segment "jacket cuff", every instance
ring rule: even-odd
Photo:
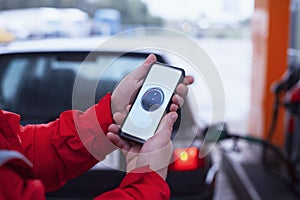
[[[109,125],[113,123],[113,119],[111,109],[111,94],[109,93],[104,96],[104,97],[99,100],[98,105],[97,103],[95,107],[96,111],[97,119],[104,133],[107,134]]]
[[[145,166],[134,169],[125,176],[120,185],[120,188],[125,188],[135,184],[142,184],[145,186],[149,185],[149,188],[154,189],[151,191],[157,191],[159,196],[162,195],[166,198],[162,198],[164,199],[170,199],[170,190],[169,186],[166,181],[161,178],[156,172],[149,168],[149,166]],[[152,195],[156,196],[155,194]]]

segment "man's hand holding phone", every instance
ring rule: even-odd
[[[172,111],[164,116],[155,134],[142,145],[123,139],[118,135],[120,128],[119,124],[123,123],[127,115],[123,113],[117,113],[115,120],[117,124],[113,124],[109,126],[109,131],[107,135],[111,142],[117,146],[122,149],[122,151],[126,158],[127,167],[126,168],[127,172],[130,172],[135,169],[140,167],[147,166],[161,176],[164,180],[166,179],[167,169],[172,153],[172,143],[170,139],[174,123],[178,117],[176,112]]]
[[[152,64],[142,85],[138,93],[126,118],[121,127],[120,133],[119,133],[121,137],[134,142],[142,144],[154,135],[162,118],[166,112],[169,112],[169,106],[172,102],[172,98],[178,84],[180,84],[185,76],[185,72],[183,69],[156,62]]]
[[[163,116],[154,135],[145,141],[144,145],[129,141],[119,136],[121,126],[124,122],[129,111],[130,106],[132,105],[137,95],[140,88],[143,84],[148,73],[151,67],[156,61],[156,57],[151,54],[142,65],[124,78],[114,91],[112,95],[112,105],[113,117],[116,123],[109,126],[109,132],[107,136],[115,145],[122,149],[126,157],[127,165],[127,170],[128,172],[138,167],[148,165],[151,169],[155,171],[164,179],[166,178],[167,167],[171,158],[172,150],[172,143],[170,139],[174,123],[178,117],[176,111],[184,104],[184,98],[188,92],[188,85],[192,84],[194,80],[192,76],[184,76],[182,82],[177,85],[174,90],[174,94],[171,98],[170,102],[170,106],[167,114]],[[158,96],[160,91],[153,91],[158,93]],[[143,106],[147,107],[147,102]]]

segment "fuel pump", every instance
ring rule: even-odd
[[[285,117],[285,132],[286,136],[285,147],[287,154],[292,163],[296,165],[300,159],[300,81],[298,81],[298,83],[293,86],[289,91],[287,91],[285,103],[286,112]]]

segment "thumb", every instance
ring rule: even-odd
[[[171,112],[167,114],[166,114],[161,121],[156,134],[155,133],[155,137],[159,137],[167,140],[170,140],[171,135],[173,128],[173,126],[178,117],[177,113],[175,112]]]
[[[136,80],[140,80],[144,79],[150,68],[152,64],[156,62],[157,60],[156,56],[154,54],[150,54],[146,59],[143,64],[131,73],[131,74]]]

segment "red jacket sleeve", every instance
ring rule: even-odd
[[[35,200],[43,200],[45,199],[44,188],[42,182],[38,180],[27,179],[23,179],[18,173],[7,166],[3,166],[1,167],[0,168],[0,175],[1,173],[0,180],[1,185],[0,190],[0,199],[10,199]]]
[[[34,125],[29,125],[20,128],[19,137],[20,135],[21,145],[27,158],[33,163],[33,173],[36,178],[41,180],[45,186],[46,191],[52,191],[57,189],[63,185],[66,181],[79,175],[88,170],[100,160],[103,160],[107,154],[114,150],[114,147],[105,136],[109,125],[113,122],[110,106],[110,94],[101,99],[99,103],[84,112],[78,111],[69,111],[63,112],[57,120],[48,124]]]
[[[132,172],[127,174],[122,181],[120,185],[117,189],[107,192],[95,198],[95,200],[116,200],[120,199],[127,200],[166,200],[170,199],[170,190],[168,184],[156,173],[152,171],[148,172],[140,173],[136,171],[150,171],[148,170],[143,170],[137,169]]]

